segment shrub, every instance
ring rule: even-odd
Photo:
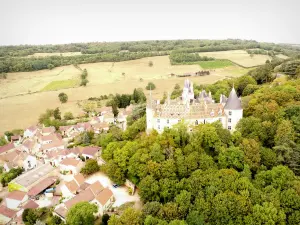
[[[74,117],[72,113],[70,112],[66,112],[64,115],[64,119],[66,120],[70,120],[74,119]]]
[[[85,166],[81,169],[81,173],[85,175],[88,175],[98,172],[100,168],[96,160],[92,159],[88,159],[86,162]]]
[[[153,66],[153,62],[151,61],[149,61],[148,64],[149,67],[152,67]]]
[[[146,87],[146,90],[154,90],[156,87],[154,83],[151,82],[150,81]]]
[[[67,94],[66,94],[62,92],[62,93],[59,94],[58,97],[61,103],[66,103],[68,101],[68,97]]]

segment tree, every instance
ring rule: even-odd
[[[58,107],[53,111],[53,115],[56,120],[61,120],[61,113]]]
[[[0,139],[0,146],[2,146],[6,144],[7,144],[7,142],[5,138],[3,137],[5,136],[1,136]]]
[[[95,112],[95,111],[97,107],[97,102],[95,101],[85,101],[82,106],[83,111],[85,111],[87,113]]]
[[[38,216],[35,210],[36,209],[25,209],[22,214],[22,219],[25,224],[26,225],[35,225],[36,221],[37,223],[38,217]]]
[[[117,117],[119,112],[118,108],[116,104],[112,104],[112,110],[114,117]]]
[[[146,85],[146,90],[154,90],[156,87],[154,83],[153,82],[149,82],[147,86]]]
[[[198,211],[191,211],[187,216],[186,220],[188,225],[205,225],[204,218]]]
[[[99,171],[100,168],[96,160],[92,159],[88,159],[86,162],[85,166],[82,168],[80,172],[85,175],[90,175]]]
[[[245,158],[245,163],[247,163],[250,167],[252,170],[256,170],[259,168],[261,159],[260,154],[260,148],[259,143],[258,143],[253,139],[243,139],[241,144],[240,145],[240,149],[244,152]]]
[[[255,85],[257,84],[255,79],[252,77],[248,75],[245,75],[237,79],[237,85],[236,89],[239,96],[241,96],[243,92],[247,85]]]
[[[152,67],[153,66],[153,62],[151,61],[149,61],[148,64],[149,67]]]
[[[100,225],[108,225],[108,223],[110,216],[107,214],[103,214],[102,219],[102,224]]]
[[[66,103],[68,101],[68,97],[67,94],[66,94],[62,92],[62,94],[61,92],[58,96],[61,103]]]
[[[70,225],[82,225],[80,224],[89,225],[94,225],[95,218],[94,213],[96,213],[98,210],[96,205],[95,204],[91,204],[87,202],[80,202],[71,207],[71,208],[68,212],[66,218],[66,223]]]
[[[74,119],[74,117],[72,113],[73,112],[66,112],[64,115],[64,119],[66,120],[70,120]]]
[[[109,220],[108,223],[108,225],[141,225],[143,220],[142,219],[142,213],[139,211],[137,211],[132,208],[127,208],[122,214],[120,217],[115,216],[117,215],[112,215]]]
[[[86,86],[89,81],[86,79],[82,79],[80,85],[81,86]]]

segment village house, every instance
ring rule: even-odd
[[[37,165],[37,167],[22,174],[11,181],[8,185],[9,190],[20,190],[18,191],[28,192],[33,186],[38,185],[40,184],[42,180],[55,174],[54,168],[49,164],[39,164],[41,165]]]
[[[108,189],[103,187],[99,181],[96,181],[85,189],[85,190],[80,192],[72,198],[62,204],[57,206],[54,211],[54,215],[58,216],[65,221],[65,218],[69,209],[74,205],[80,202],[87,201],[85,202],[90,202],[96,204],[98,207],[98,211],[95,215],[103,215],[103,213],[109,209],[113,203],[114,199],[113,193]]]
[[[30,138],[34,137],[37,133],[38,131],[38,127],[36,126],[32,126],[28,128],[24,131],[24,133],[23,137],[26,138]]]
[[[15,145],[13,144],[15,143],[9,143],[3,146],[0,146],[0,155],[5,154],[16,149]]]
[[[40,133],[44,136],[51,135],[49,134],[54,134],[55,132],[55,127],[51,126],[52,127],[46,127],[42,128]]]
[[[16,217],[16,211],[13,210],[6,207],[7,206],[1,205],[0,208],[0,224],[9,224],[12,220],[13,219]]]
[[[80,149],[77,147],[73,147],[75,148],[68,149],[67,154],[67,158],[73,158],[75,159],[79,157],[80,153]]]
[[[66,172],[72,174],[78,174],[83,166],[85,164],[79,159],[65,158],[65,159],[61,161],[59,165],[60,167],[60,172]]]
[[[75,128],[80,132],[91,131],[92,129],[92,127],[90,123],[86,122],[87,123],[79,123],[75,125]]]
[[[103,131],[107,132],[109,129],[109,124],[104,122],[102,123],[98,123],[92,124],[92,127],[94,131],[94,133],[99,134]]]
[[[16,150],[9,152],[5,154],[0,155],[0,163],[3,167],[5,171],[5,172],[9,172],[12,168],[15,168],[19,166],[18,163],[18,158],[19,152]]]
[[[27,155],[25,159],[23,161],[23,167],[25,171],[31,170],[37,167],[37,160],[35,156],[31,155]]]
[[[101,148],[97,147],[92,147],[88,146],[90,147],[84,147],[82,151],[82,156],[86,159],[84,160],[93,159],[97,159],[99,149]]]
[[[51,186],[56,182],[58,178],[53,176],[51,176],[42,180],[38,183],[29,189],[28,194],[28,195],[30,198],[34,198],[41,193]]]
[[[20,150],[25,152],[30,153],[34,152],[34,149],[36,145],[36,142],[35,141],[30,139],[26,139],[19,148]]]
[[[66,136],[69,137],[73,135],[71,134],[77,133],[76,128],[75,130],[75,126],[71,125],[67,126],[60,126],[59,129],[62,135],[62,136]]]
[[[48,153],[46,152],[57,150],[61,150],[65,148],[65,145],[63,141],[61,140],[53,140],[52,142],[41,146],[41,148],[43,152],[44,153]]]
[[[8,209],[18,210],[20,207],[20,205],[28,200],[28,196],[27,196],[26,192],[24,192],[16,190],[16,191],[9,192],[5,198],[6,207],[10,208]]]
[[[95,198],[92,202],[92,203],[96,203],[96,204],[98,207],[98,215],[103,215],[111,206],[113,204],[114,198],[113,194],[111,190],[107,188],[104,188]]]
[[[19,145],[21,143],[22,137],[19,135],[14,135],[12,136],[11,137],[11,143],[12,141],[15,145]]]
[[[73,197],[79,192],[86,189],[89,185],[90,184],[85,183],[85,179],[82,174],[78,173],[80,174],[75,175],[71,181],[65,183],[61,188],[61,190],[62,196],[66,198]]]
[[[92,125],[103,122],[103,117],[99,116],[96,116],[94,117],[89,121],[91,125]]]

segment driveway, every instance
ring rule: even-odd
[[[126,186],[122,186],[117,188],[115,188],[111,185],[114,183],[110,180],[108,176],[101,172],[99,172],[91,176],[86,179],[86,182],[90,184],[94,183],[96,181],[100,181],[100,182],[105,188],[109,188],[113,193],[115,198],[115,202],[113,205],[113,207],[118,207],[123,204],[129,202],[135,202],[135,204],[140,203],[140,198],[137,192],[136,191],[134,195],[130,195],[128,192],[128,188]]]

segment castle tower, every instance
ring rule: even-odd
[[[239,99],[235,90],[234,87],[233,87],[227,100],[224,109],[224,111],[227,117],[227,126],[226,128],[231,131],[234,131],[236,126],[239,121],[243,116],[243,111],[241,103],[241,100]]]

